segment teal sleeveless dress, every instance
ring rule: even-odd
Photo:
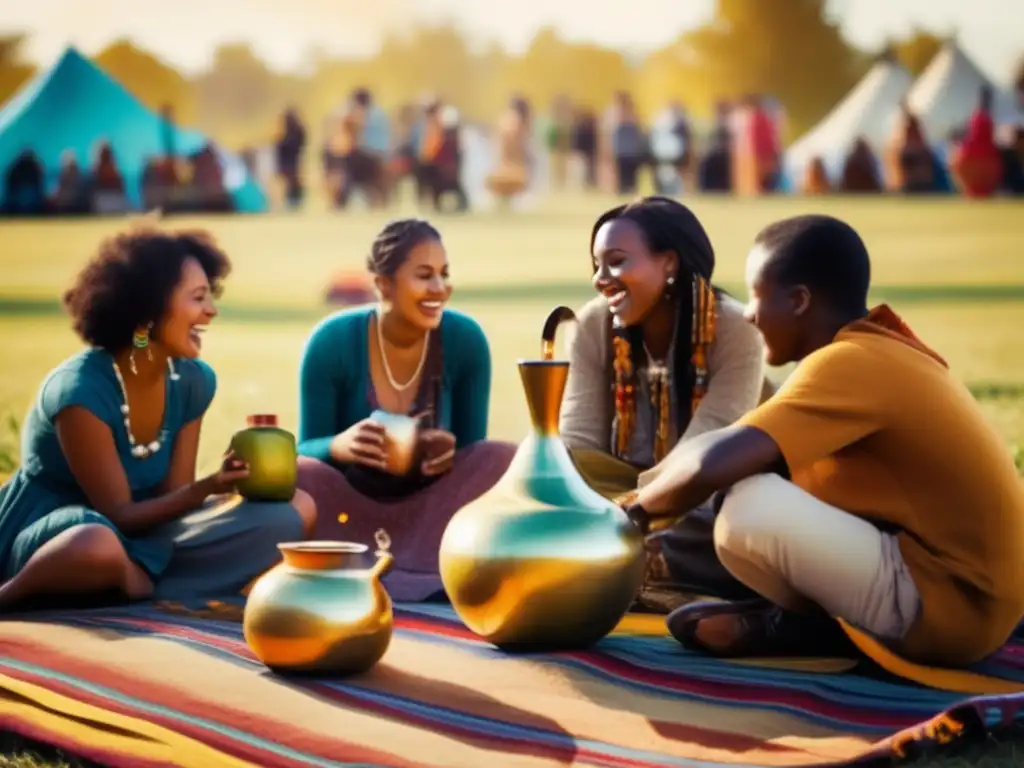
[[[168,472],[176,436],[183,426],[204,415],[216,392],[216,374],[200,360],[177,360],[178,380],[167,377],[164,420],[159,437],[162,448],[147,459],[132,457],[122,412],[123,394],[114,372],[112,356],[102,350],[90,349],[68,359],[46,376],[22,429],[21,466],[0,491],[0,573],[4,581],[16,575],[39,548],[67,529],[86,524],[105,525],[117,534],[131,559],[153,578],[157,599],[180,600],[198,597],[221,597],[234,594],[279,559],[278,542],[303,539],[303,523],[297,511],[288,503],[254,503],[235,498],[210,499],[202,508],[135,538],[126,536],[106,517],[94,510],[72,474],[59,443],[54,424],[56,416],[65,408],[76,406],[85,408],[110,427],[134,501],[142,501],[155,497]]]

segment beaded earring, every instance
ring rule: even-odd
[[[148,361],[153,361],[152,350],[149,348],[150,334],[153,324],[151,323],[142,331],[136,330],[133,335],[133,349],[129,357],[130,368],[134,376],[138,374],[135,358],[135,354],[136,350],[146,349]]]

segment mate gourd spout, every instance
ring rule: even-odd
[[[542,435],[557,435],[560,410],[569,370],[569,362],[553,360],[557,329],[563,322],[576,319],[574,312],[568,307],[558,306],[549,314],[544,324],[541,336],[541,360],[523,360],[519,362],[519,369],[524,388],[532,425],[535,431]]]
[[[550,312],[544,323],[541,336],[541,359],[545,361],[553,360],[555,347],[555,341],[557,330],[563,322],[577,320],[575,313],[570,308],[563,306],[558,306]]]
[[[379,580],[387,574],[391,569],[394,563],[394,557],[390,552],[391,541],[390,537],[385,530],[379,529],[375,535],[375,541],[377,545],[377,550],[375,553],[377,560],[371,568],[371,573],[374,578]]]

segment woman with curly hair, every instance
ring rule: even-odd
[[[82,603],[96,600],[225,596],[238,591],[278,560],[277,542],[305,538],[316,516],[311,498],[300,492],[290,503],[252,503],[224,497],[247,475],[248,467],[229,453],[216,473],[196,480],[197,451],[203,418],[216,390],[216,375],[199,357],[203,333],[217,313],[213,302],[230,267],[228,257],[204,234],[141,229],[107,239],[63,299],[76,331],[90,347],[66,360],[46,376],[24,423],[22,465],[0,492],[0,611],[55,598]]]
[[[368,261],[381,304],[344,310],[321,321],[307,341],[300,366],[299,441],[299,487],[309,492],[319,508],[316,538],[344,539],[374,545],[374,533],[382,527],[390,535],[397,564],[384,580],[393,599],[418,602],[443,594],[438,565],[439,541],[452,514],[493,486],[510,464],[516,446],[486,440],[491,386],[491,358],[487,338],[474,318],[446,307],[452,293],[447,255],[439,232],[425,220],[407,219],[388,223],[374,241]],[[386,462],[385,429],[373,416],[376,410],[415,416],[420,420],[417,455],[422,459],[408,474],[396,475]]]
[[[592,228],[590,243],[594,287],[600,295],[579,310],[578,326],[570,341],[570,370],[561,417],[561,432],[584,476],[596,490],[611,498],[627,496],[655,478],[672,459],[676,447],[713,430],[725,427],[753,408],[772,391],[764,378],[762,341],[757,331],[742,318],[743,306],[710,283],[716,260],[712,245],[700,221],[687,206],[667,197],[649,197],[602,213]],[[643,598],[651,607],[670,608],[681,590],[669,585],[682,583],[709,592],[739,587],[718,562],[712,547],[710,509],[700,509],[680,529],[661,532],[651,544],[652,557]]]

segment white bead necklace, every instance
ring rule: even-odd
[[[390,385],[396,393],[404,392],[418,379],[425,363],[429,346],[430,332],[429,330],[424,341],[420,360],[416,369],[408,381],[404,384],[399,384],[395,379],[390,368],[384,346],[384,340],[382,328],[382,318],[379,311],[376,316],[376,332],[380,354],[385,375]]]
[[[128,402],[127,392],[121,372],[117,363],[112,361],[113,369],[121,390],[124,402],[119,408],[124,418],[124,423],[131,454],[134,458],[142,460],[148,458],[159,451],[162,446],[162,442],[166,437],[166,429],[161,429],[157,439],[143,445],[137,443],[131,429],[130,420],[130,408]],[[167,362],[170,381],[178,381],[181,377],[176,371],[172,360],[168,357]],[[165,402],[165,410],[167,406]]]

